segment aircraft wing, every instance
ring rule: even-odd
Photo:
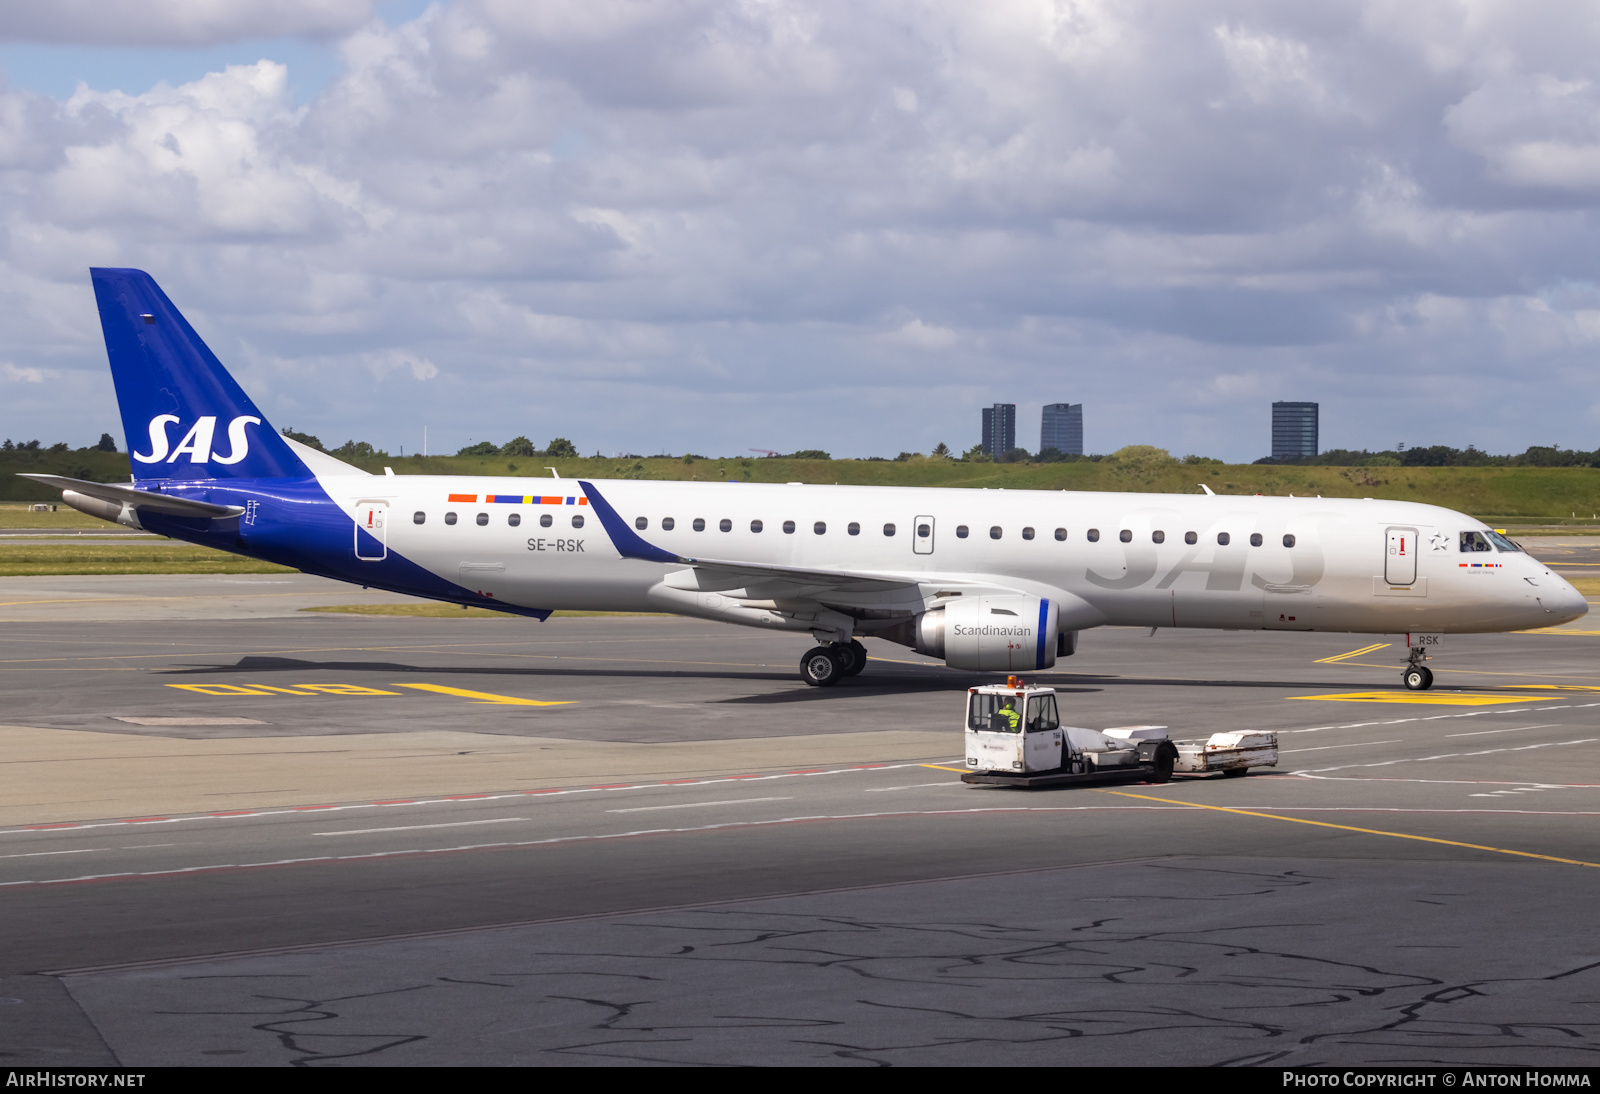
[[[25,473],[19,475],[44,484],[112,503],[125,503],[140,509],[172,515],[199,518],[222,518],[240,515],[245,511],[243,507],[218,505],[140,489],[132,485],[100,483],[47,474]]]

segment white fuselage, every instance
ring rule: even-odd
[[[1515,550],[1462,551],[1462,533],[1487,531],[1482,522],[1438,506],[1382,500],[598,480],[592,484],[642,541],[681,558],[676,564],[621,557],[577,480],[321,475],[322,487],[361,524],[363,507],[383,504],[386,549],[497,601],[526,608],[672,612],[758,626],[808,631],[807,604],[867,621],[920,611],[957,592],[1009,593],[1048,598],[1061,605],[1061,630],[1113,625],[1362,632],[1493,632],[1547,626],[1577,618],[1588,610],[1582,596],[1536,559]],[[792,577],[767,596],[759,580],[695,570],[698,562],[775,567],[909,582],[897,592],[851,591],[846,582],[798,591]]]

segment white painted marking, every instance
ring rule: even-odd
[[[61,855],[83,853],[90,853],[109,849],[77,849],[70,850],[14,854],[0,856],[4,859],[35,857],[40,857],[52,855]]]
[[[704,802],[684,803],[668,805],[607,810],[608,813],[630,813],[689,808],[711,807],[729,805],[791,800],[789,797],[764,797],[760,798]]]
[[[353,830],[345,830],[311,833],[316,836],[332,836],[409,831],[516,822],[528,820],[527,818],[510,817],[446,823]]]
[[[1600,738],[1590,738],[1559,742],[1552,742],[1522,746],[1411,758],[1406,758],[1366,764],[1346,765],[1297,774],[1312,774],[1357,768],[1373,768],[1411,762],[1425,762],[1444,759],[1486,755],[1597,742]]]
[[[883,792],[918,788],[941,787],[956,787],[965,790],[965,785],[954,781],[946,780],[946,781],[877,788],[868,788],[863,792]]]
[[[1403,743],[1403,738],[1385,741],[1360,742],[1330,746],[1322,746],[1310,748],[1287,750],[1279,750],[1282,754],[1358,747],[1373,746],[1391,743]]]
[[[1480,735],[1499,734],[1509,732],[1517,732],[1542,728],[1560,727],[1560,724],[1545,724],[1534,726],[1509,728],[1486,731],[1478,731],[1446,735],[1447,738],[1467,737]]]

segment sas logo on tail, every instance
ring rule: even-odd
[[[244,430],[247,424],[262,425],[260,418],[253,416],[240,416],[232,419],[227,426],[229,451],[226,456],[212,453],[212,446],[217,420],[216,416],[201,416],[183,437],[176,447],[169,450],[168,427],[181,422],[176,415],[161,415],[152,419],[148,427],[151,449],[150,454],[131,453],[133,459],[146,464],[177,461],[179,456],[188,454],[191,463],[205,463],[213,461],[226,465],[238,464],[248,455],[249,443]]]

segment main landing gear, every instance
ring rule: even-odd
[[[1433,673],[1423,663],[1426,659],[1425,648],[1420,646],[1413,646],[1409,648],[1408,663],[1403,673],[1403,683],[1408,690],[1423,691],[1430,689],[1434,680]]]
[[[848,644],[835,643],[816,647],[806,653],[800,663],[800,676],[809,686],[825,687],[834,685],[842,678],[859,674],[865,666],[867,654],[864,646],[857,640],[852,639]]]

